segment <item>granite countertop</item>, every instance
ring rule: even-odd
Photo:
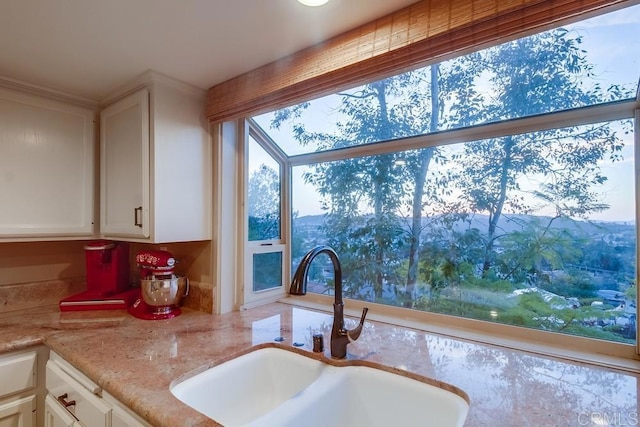
[[[140,320],[121,310],[90,312],[59,312],[57,305],[0,314],[0,353],[44,343],[135,412],[155,426],[212,426],[217,424],[179,401],[168,391],[172,381],[192,375],[255,346],[273,342],[276,337],[284,337],[281,346],[292,348],[292,343],[304,343],[300,350],[311,352],[313,332],[325,333],[325,357],[327,355],[332,314],[275,302],[259,308],[222,315],[212,315],[185,309],[182,315],[173,319],[156,321]],[[348,346],[349,357],[397,368],[460,388],[469,396],[470,408],[465,426],[555,426],[638,425],[638,417],[640,376],[627,372],[466,341],[374,321],[367,321],[360,339]]]

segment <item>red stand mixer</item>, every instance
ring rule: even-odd
[[[61,311],[97,310],[114,309],[126,309],[134,302],[137,295],[137,290],[130,287],[129,282],[129,248],[126,243],[103,240],[89,242],[84,248],[86,264],[86,280],[87,290],[61,300],[59,306]]]
[[[142,319],[151,320],[168,319],[180,315],[181,311],[178,306],[182,298],[188,294],[189,288],[188,279],[174,274],[174,268],[176,264],[176,260],[170,252],[157,250],[140,251],[136,256],[136,263],[140,271],[140,295],[128,311],[133,315]]]

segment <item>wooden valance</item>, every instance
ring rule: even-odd
[[[274,110],[386,77],[432,63],[439,62],[460,52],[512,38],[535,29],[542,29],[562,19],[578,18],[606,7],[621,7],[634,2],[627,0],[423,0],[370,23],[224,82],[209,89],[206,114],[211,122],[219,122]]]

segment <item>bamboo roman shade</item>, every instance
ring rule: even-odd
[[[273,110],[412,69],[430,62],[437,62],[454,53],[492,43],[553,23],[559,20],[593,12],[608,6],[631,4],[631,0],[423,0],[389,15],[321,43],[212,87],[208,92],[206,115],[212,123]]]

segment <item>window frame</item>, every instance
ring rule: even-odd
[[[290,206],[291,167],[392,152],[438,146],[555,128],[589,124],[607,121],[630,119],[634,121],[634,134],[636,170],[635,180],[637,224],[640,216],[640,208],[637,194],[640,187],[640,96],[633,100],[617,101],[598,105],[557,112],[445,131],[397,140],[393,140],[329,151],[295,155],[286,158],[287,181],[283,182],[287,187],[285,204]],[[370,318],[433,332],[469,339],[565,357],[569,354],[575,359],[593,362],[593,356],[597,356],[599,363],[620,367],[620,362],[611,361],[610,357],[636,360],[640,360],[640,346],[636,338],[636,345],[611,342],[478,320],[420,311],[349,299],[347,313],[357,316],[362,307],[370,306]],[[280,301],[296,305],[328,310],[333,302],[332,296],[309,293],[303,297],[287,295]],[[290,256],[290,247],[287,243],[285,274],[285,288],[291,277]],[[274,141],[268,138],[263,143],[276,145]],[[636,239],[639,240],[639,227],[636,227]],[[290,234],[290,218],[286,228]],[[290,217],[290,209],[283,216]],[[249,118],[249,126],[255,126]],[[287,233],[287,242],[292,238]]]
[[[240,171],[242,187],[241,191],[242,197],[241,222],[243,231],[244,255],[242,270],[243,277],[242,281],[243,287],[241,294],[242,299],[241,310],[275,301],[285,296],[288,291],[286,285],[289,275],[290,256],[287,251],[290,231],[290,220],[285,213],[289,208],[288,185],[290,172],[286,160],[286,156],[278,146],[260,128],[249,120],[244,122],[244,129],[239,146],[239,157],[241,161]],[[248,182],[249,178],[248,155],[249,141],[251,137],[279,166],[280,178],[280,237],[275,239],[257,240],[249,240],[248,219]],[[282,286],[259,291],[253,291],[253,263],[254,255],[258,254],[275,253],[281,253],[282,267]]]
[[[439,146],[571,126],[584,125],[606,121],[634,119],[634,137],[636,214],[636,242],[640,241],[640,107],[640,85],[635,99],[610,102],[593,106],[583,107],[457,129],[446,130],[428,134],[327,151],[287,156],[267,134],[250,118],[243,119],[247,133],[251,132],[257,142],[281,164],[281,238],[279,244],[283,245],[283,293],[278,300],[290,304],[330,311],[334,296],[315,294],[303,296],[288,296],[288,285],[291,279],[291,171],[293,167],[386,153]],[[593,363],[639,372],[640,348],[639,332],[636,328],[636,345],[626,344],[478,320],[420,311],[350,299],[344,312],[357,317],[364,306],[369,306],[371,319],[476,341]],[[639,281],[640,250],[636,250],[636,285]],[[245,240],[245,254],[254,253],[250,243]],[[640,304],[636,296],[636,308]]]

